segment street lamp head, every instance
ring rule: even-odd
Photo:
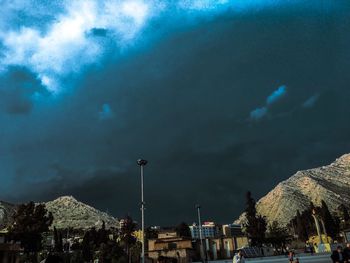
[[[195,205],[196,209],[200,209],[202,207],[198,204]]]
[[[138,165],[141,166],[145,166],[147,164],[147,160],[142,159],[138,159],[137,162]]]

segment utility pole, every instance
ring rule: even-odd
[[[201,256],[202,262],[205,262],[204,255],[205,255],[205,251],[203,241],[202,227],[201,218],[201,213],[200,211],[201,207],[198,203],[196,206],[198,215],[198,221],[199,233],[201,249],[201,254],[200,252]]]
[[[141,235],[142,245],[141,259],[141,263],[144,263],[145,261],[145,241],[144,222],[144,212],[145,208],[144,195],[144,167],[147,163],[147,161],[143,159],[139,159],[138,158],[137,163],[140,167],[141,186],[141,221],[142,227],[141,231],[142,231]]]

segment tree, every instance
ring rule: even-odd
[[[59,252],[63,252],[63,242],[62,231],[59,231],[58,234],[58,242],[57,251]]]
[[[32,201],[27,204],[22,204],[18,206],[13,218],[14,221],[9,230],[10,234],[14,240],[20,241],[22,247],[27,255],[34,254],[33,261],[37,261],[36,254],[42,247],[42,233],[47,232],[53,220],[52,214],[47,211],[44,204],[39,204],[37,205]]]
[[[283,250],[287,241],[288,236],[287,229],[283,227],[279,226],[278,222],[277,221],[273,221],[268,227],[267,241],[276,249],[280,249]]]
[[[318,206],[317,208],[311,200],[310,203],[308,210],[310,210],[312,213],[312,210],[317,209],[318,209]]]
[[[335,216],[331,214],[326,204],[322,199],[321,203],[321,207],[315,206],[311,201],[309,208],[305,210],[301,213],[298,210],[295,217],[290,221],[289,226],[293,226],[297,235],[299,240],[304,242],[308,240],[309,236],[318,234],[317,232],[313,216],[313,212],[314,213],[321,218],[324,224],[327,234],[333,238],[333,239],[337,237],[339,230],[340,220]]]
[[[82,256],[85,262],[90,262],[93,258],[94,241],[90,231],[87,231],[84,236],[83,238],[82,245]]]
[[[180,224],[176,226],[176,230],[177,234],[181,237],[191,238],[191,232],[189,226],[185,222],[181,222]]]
[[[334,240],[337,236],[339,231],[339,227],[331,214],[326,203],[322,200],[321,203],[320,214],[324,222],[327,235],[331,236]]]
[[[54,250],[57,251],[57,247],[59,242],[58,239],[58,233],[56,228],[54,225],[54,232],[53,230],[54,238]]]
[[[338,206],[337,211],[338,215],[343,227],[346,227],[350,222],[350,217],[348,209],[344,204],[342,204]]]
[[[256,205],[255,201],[252,197],[252,195],[250,191],[249,190],[246,194],[246,208],[245,210],[247,218],[252,217],[256,217]]]
[[[320,207],[316,207],[313,203],[314,202],[310,202],[310,205],[308,209],[304,210],[301,214],[301,222],[306,229],[307,237],[306,241],[307,240],[309,236],[318,234],[317,233],[316,227],[315,225],[313,216],[312,215],[314,210],[318,215],[320,212]]]
[[[54,227],[54,250],[57,252],[62,252],[63,250],[63,244],[62,237],[62,233],[55,228],[57,227]]]
[[[308,235],[307,226],[305,222],[305,220],[300,213],[299,209],[298,211],[297,209],[296,222],[296,233],[298,237],[299,240],[304,242],[308,240]]]
[[[131,258],[131,262],[140,262],[140,257],[142,249],[142,243],[140,242],[136,242],[135,245],[134,243],[130,249]]]
[[[95,227],[93,227],[89,230],[90,242],[94,245],[96,245],[98,242],[99,237],[98,236],[98,232]]]
[[[135,233],[137,225],[136,224],[130,216],[127,216],[123,221],[123,223],[121,227],[120,236],[120,238],[124,246],[128,259],[129,263],[131,260],[131,255],[130,251],[131,247],[135,244],[137,240],[134,233]]]
[[[126,258],[127,258],[125,253],[123,249],[117,242],[110,240],[109,239],[106,243],[102,243],[99,248],[99,251],[98,256],[99,262],[104,263],[109,262],[107,263],[120,262],[127,262]],[[139,259],[139,254],[137,260],[131,260],[131,262],[140,262]]]
[[[261,246],[265,241],[265,235],[267,228],[267,223],[266,218],[260,215],[258,215],[256,219],[257,225],[257,236],[256,241],[257,239],[257,244]]]
[[[94,259],[98,259],[100,263],[113,262],[127,262],[126,258],[127,258],[123,248],[120,243],[121,236],[119,236],[117,232],[113,232],[114,229],[106,229],[104,222],[101,228],[97,230],[94,227],[87,231],[85,233],[81,247],[81,254],[84,262],[90,262]],[[122,229],[124,234],[124,241],[121,241],[123,246],[128,235],[127,232],[129,233],[126,229]],[[128,229],[129,221],[123,226]]]
[[[109,234],[105,227],[105,222],[103,221],[102,227],[98,230],[97,234],[98,238],[98,243],[100,244],[104,243],[105,244],[107,243],[109,239],[109,235],[107,234]]]
[[[246,195],[246,207],[245,211],[246,219],[246,223],[244,224],[245,230],[248,236],[251,240],[251,245],[254,246],[260,246],[264,243],[265,239],[265,233],[267,229],[267,223],[265,217],[261,216],[262,215],[257,215],[256,208],[255,204],[256,205],[255,201],[252,197],[251,192],[248,191]]]
[[[145,237],[147,240],[150,239],[156,239],[158,236],[158,232],[157,230],[150,227],[149,227],[145,229]]]

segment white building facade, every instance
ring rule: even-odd
[[[220,227],[218,226],[213,222],[204,222],[204,223],[201,228],[196,224],[189,226],[191,234],[192,239],[200,239],[200,229],[202,232],[202,239],[219,237],[221,234]]]

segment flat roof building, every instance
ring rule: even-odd
[[[221,234],[220,227],[213,222],[204,222],[201,228],[196,224],[194,223],[193,225],[189,226],[191,234],[191,237],[194,239],[200,239],[200,229],[202,232],[202,237],[203,239],[208,238],[213,238],[221,236]]]

